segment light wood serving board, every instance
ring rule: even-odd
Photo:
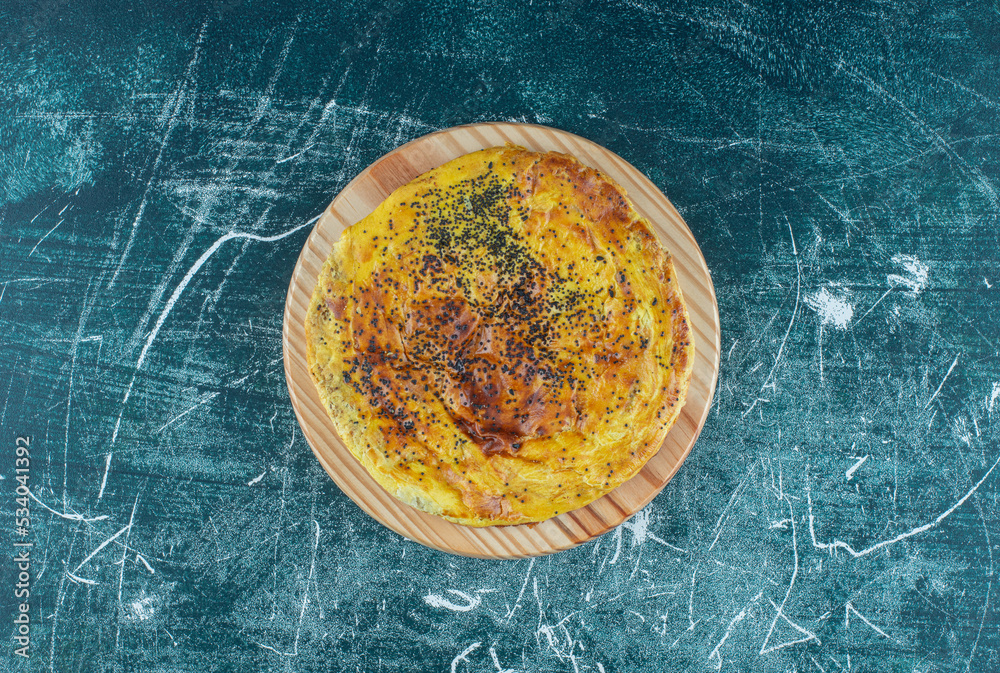
[[[674,475],[693,446],[707,416],[716,385],[719,366],[719,318],[713,284],[700,249],[678,212],[649,179],[620,157],[597,144],[569,133],[537,125],[502,123],[485,123],[456,127],[417,138],[382,157],[353,179],[327,208],[304,245],[292,275],[284,312],[283,350],[287,384],[298,421],[317,458],[339,487],[371,516],[408,539],[445,552],[484,558],[516,558],[546,554],[573,547],[615,528],[651,501]],[[687,400],[677,421],[658,452],[635,477],[589,505],[538,524],[476,528],[462,526],[421,512],[395,499],[378,485],[342,443],[320,400],[307,368],[304,320],[319,273],[331,249],[344,229],[365,217],[396,189],[423,173],[461,155],[509,142],[537,151],[558,151],[573,155],[584,164],[602,170],[622,185],[672,254],[681,289],[689,308],[696,349],[695,363]]]

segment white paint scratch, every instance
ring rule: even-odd
[[[497,673],[519,673],[514,669],[507,669],[502,667],[500,663],[497,655],[493,646],[491,646],[489,650],[492,659],[497,669]]]
[[[949,368],[937,389],[925,405],[925,409],[927,409],[940,392],[945,382],[955,367],[958,361],[961,354],[958,354],[955,359]]]
[[[768,600],[775,609],[775,614],[766,637],[763,643],[759,654],[763,655],[772,652],[797,644],[814,640],[819,643],[818,637],[812,632],[795,623],[783,612],[794,586],[798,571],[797,534],[795,523],[795,516],[790,502],[786,495],[784,498],[789,507],[792,532],[793,558],[794,560],[793,571],[788,588],[780,606],[769,599]],[[806,637],[768,647],[769,642],[779,618],[780,618]]]
[[[294,641],[293,646],[294,655],[297,656],[297,651],[303,619],[308,605],[309,589],[315,574],[315,564],[317,551],[321,533],[318,523],[314,518],[313,523],[315,527],[315,536],[311,559],[309,574],[305,583],[303,601],[300,613]]]
[[[852,329],[862,322],[872,311],[876,306],[880,303],[891,293],[894,288],[890,287],[886,292],[882,294],[878,300],[852,325]]]
[[[142,563],[147,570],[150,574],[155,574],[155,570],[154,570],[143,556],[137,552],[136,555],[136,560]]]
[[[715,536],[709,548],[709,552],[713,549],[718,540],[722,530],[722,523],[727,517],[729,511],[741,495],[744,488],[758,464],[756,460],[750,467],[746,474],[732,494],[726,506],[720,515],[715,525]]]
[[[869,455],[865,455],[865,456],[861,458],[851,457],[856,459],[857,461],[853,466],[846,470],[845,475],[847,481],[851,481],[855,472],[860,468],[869,457]]]
[[[130,618],[134,620],[143,621],[149,620],[155,612],[153,606],[154,598],[147,597],[133,601],[128,605]]]
[[[98,493],[97,500],[100,501],[103,495],[107,481],[110,463],[113,455],[113,453],[108,453],[106,457],[106,461],[103,475],[100,488]]]
[[[999,457],[981,479],[960,499],[930,523],[919,526],[888,540],[883,541],[857,552],[850,544],[835,539],[832,543],[821,543],[817,541],[814,528],[814,516],[812,511],[811,494],[807,489],[807,498],[809,510],[809,525],[813,546],[818,549],[826,550],[843,549],[855,558],[861,557],[905,539],[933,529],[960,507],[970,498],[989,477],[1000,462]]]
[[[530,560],[522,586],[514,605],[506,615],[506,622],[510,622],[512,616],[519,606],[532,571],[535,560],[533,556]]]
[[[482,600],[480,596],[473,596],[461,591],[450,589],[445,591],[465,601],[465,604],[457,604],[438,594],[430,594],[424,597],[424,602],[432,607],[443,608],[457,612],[469,612],[478,606]]]
[[[451,663],[451,673],[457,673],[457,666],[460,661],[464,661],[468,662],[468,655],[470,654],[481,646],[481,642],[476,642],[469,646],[461,653],[455,657]]]
[[[833,325],[839,329],[846,329],[854,314],[854,307],[846,300],[846,295],[838,296],[830,292],[829,288],[824,287],[817,292],[805,297],[805,303],[819,314],[821,325]]]
[[[35,252],[40,244],[64,222],[62,219],[44,235],[41,238],[35,245],[29,253],[28,258],[30,258]]]
[[[79,514],[73,513],[66,513],[57,511],[52,508],[40,500],[29,490],[27,495],[44,508],[59,517],[70,521],[93,522],[108,519],[109,515],[102,515],[95,517],[85,517]]]
[[[247,486],[252,486],[256,484],[261,481],[268,471],[266,470],[253,479],[247,482]]]
[[[303,599],[293,644],[292,651],[288,652],[278,650],[274,647],[257,642],[254,643],[262,648],[284,657],[297,657],[298,653],[298,644],[300,637],[302,624],[309,600],[309,587],[313,580],[315,569],[316,554],[320,538],[320,528],[317,521],[313,518],[312,522],[315,527],[315,535],[309,574],[305,582]]]
[[[873,624],[854,608],[851,601],[848,601],[845,607],[845,614],[846,628],[850,629],[850,615],[852,612],[873,630],[885,638],[898,643],[898,641]]]
[[[731,620],[723,637],[717,644],[710,654],[707,661],[710,663],[714,657],[717,659],[715,668],[720,671],[723,661],[719,651],[722,646],[727,640],[731,634],[734,627],[742,621],[747,615],[751,604],[748,604]],[[755,604],[762,596],[764,592],[759,592],[750,602]]]
[[[792,228],[790,222],[786,216],[786,222],[788,226],[796,267],[796,300],[792,315],[772,366],[759,391],[757,398],[750,407],[741,416],[745,418],[756,405],[758,401],[768,401],[760,399],[759,394],[769,386],[774,386],[773,377],[779,363],[780,363],[784,349],[798,313],[801,297],[801,262],[798,256]]]
[[[292,155],[279,160],[275,162],[276,165],[285,163],[292,160],[301,155],[313,146],[309,145],[295,154]]]
[[[997,399],[1000,398],[1000,382],[994,382],[992,385],[992,390],[989,401],[988,408],[988,412],[992,421],[992,415]]]
[[[96,585],[99,583],[97,581],[81,577],[80,577],[69,571],[67,571],[66,574],[71,580],[77,583],[81,583],[89,585]]]
[[[960,155],[951,146],[934,128],[901,102],[898,98],[894,97],[872,79],[854,68],[846,67],[842,60],[837,64],[839,69],[843,69],[850,75],[865,84],[870,90],[891,101],[907,114],[924,133],[944,152],[970,176],[978,183],[981,193],[988,198],[994,208],[1000,207],[1000,199],[988,178],[978,167],[972,166]]]
[[[111,542],[116,539],[127,531],[131,525],[131,523],[129,523],[104,541],[89,554],[73,569],[72,573],[76,573],[78,571],[92,558],[103,549]]]
[[[117,266],[108,285],[109,289],[113,288],[134,243],[138,227],[141,221],[166,148],[177,124],[181,109],[186,99],[186,91],[189,84],[193,81],[192,73],[199,60],[201,46],[204,40],[209,21],[207,19],[202,25],[195,45],[193,55],[187,66],[180,84],[172,97],[163,108],[166,113],[166,106],[172,106],[166,129],[155,160],[142,198],[131,228],[130,236]]]
[[[622,528],[628,530],[633,533],[632,545],[633,547],[641,545],[648,539],[674,550],[683,553],[688,553],[687,550],[682,549],[663,540],[648,530],[651,516],[651,508],[647,507],[640,511],[631,519],[622,524]]]
[[[157,433],[161,433],[165,429],[194,410],[212,400],[220,394],[218,391],[207,395],[198,402],[183,412],[179,414],[163,425],[157,430]]]
[[[119,562],[119,581],[117,595],[117,600],[118,614],[123,616],[122,596],[123,582],[126,556],[128,551],[128,540],[129,540],[140,493],[137,493],[134,503],[129,522],[126,528],[126,535],[123,547],[122,557]],[[117,654],[120,643],[121,621],[119,620],[116,631],[115,648]]]
[[[285,238],[316,222],[322,215],[318,215],[309,220],[280,234],[267,237],[244,232],[230,232],[221,237],[201,255],[189,269],[165,304],[153,328],[149,334],[137,360],[131,379],[122,402],[121,409],[113,431],[111,443],[115,443],[119,430],[123,413],[133,388],[136,376],[141,369],[147,355],[159,332],[180,296],[200,269],[222,245],[231,240],[238,239],[247,239],[258,242],[274,242]]]
[[[891,262],[901,266],[906,271],[906,275],[894,274],[887,275],[887,282],[892,286],[905,287],[910,294],[917,295],[927,287],[929,267],[912,255],[897,254],[892,257]]]

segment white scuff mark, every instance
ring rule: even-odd
[[[784,520],[776,521],[772,522],[770,526],[769,525],[769,530],[775,530],[773,529],[783,530],[787,530],[788,526],[792,521],[789,519],[782,519]]]
[[[898,641],[890,636],[867,619],[859,612],[853,606],[851,601],[848,601],[845,607],[845,612],[846,628],[850,629],[850,615],[852,612],[873,630],[885,638],[897,643],[898,645]]]
[[[722,638],[717,644],[710,654],[707,661],[710,663],[713,658],[717,658],[715,670],[721,670],[723,661],[719,650],[729,637],[734,627],[742,621],[747,615],[751,604],[747,604],[730,622],[725,633]],[[759,592],[750,602],[755,604],[762,596],[764,592]]]
[[[619,527],[613,531],[613,538],[616,544],[616,551],[608,563],[615,565],[620,555],[622,548],[622,537],[621,528]],[[604,564],[603,562],[601,568],[603,571]]]
[[[774,362],[757,395],[758,397],[746,412],[743,415],[745,418],[756,405],[758,401],[768,401],[760,399],[759,394],[765,390],[769,385],[773,388],[774,384],[773,377],[777,367],[781,360],[785,346],[798,313],[801,297],[801,262],[798,256],[793,233],[790,222],[786,216],[786,224],[788,225],[793,252],[793,256],[796,263],[796,300],[792,315],[781,344],[780,345]]]
[[[268,471],[266,470],[253,479],[247,482],[247,486],[252,486],[256,484],[261,481]]]
[[[137,492],[133,507],[128,524],[121,558],[118,563],[119,567],[119,579],[117,595],[117,615],[123,615],[122,594],[126,555],[129,549],[128,544],[140,494],[141,493]],[[116,630],[115,647],[115,652],[118,652],[120,643],[121,621],[118,622]]]
[[[964,417],[960,416],[955,419],[953,425],[953,433],[957,440],[965,443],[971,447],[972,434],[967,425]]]
[[[312,522],[315,527],[315,536],[309,573],[304,586],[303,594],[303,600],[301,608],[292,649],[290,652],[280,651],[273,647],[258,642],[252,641],[257,645],[262,648],[284,657],[298,657],[298,647],[303,619],[309,603],[309,588],[313,581],[315,570],[316,553],[318,548],[321,533],[319,525],[317,521],[313,518]]]
[[[86,563],[110,543],[116,539],[128,530],[130,529],[131,523],[129,523],[104,541],[89,554],[74,568],[72,572],[75,573],[81,569]]]
[[[113,455],[113,453],[108,453],[106,457],[105,467],[98,495],[96,500],[100,501],[103,495],[106,486],[110,463]]]
[[[497,669],[497,673],[518,673],[517,669],[507,669],[502,667],[500,663],[497,655],[493,646],[491,646],[489,650],[492,659]]]
[[[150,574],[155,574],[155,570],[154,570],[143,556],[136,551],[136,560],[142,563],[147,570]]]
[[[990,284],[988,280],[984,275],[984,285],[989,289],[991,289],[993,287],[991,283]]]
[[[69,578],[73,581],[77,583],[81,583],[89,585],[97,585],[98,582],[86,578],[80,577],[69,571],[65,572]]]
[[[825,382],[823,351],[823,336],[824,328],[822,322],[819,327],[817,348],[819,357],[819,370],[821,382]]]
[[[156,431],[159,433],[192,411],[212,400],[220,394],[218,391],[207,395],[198,402],[183,412],[179,414],[163,425]]]
[[[523,583],[514,605],[506,615],[506,622],[510,622],[512,616],[519,606],[532,571],[535,560],[533,556],[529,563]]]
[[[468,655],[473,652],[481,646],[481,642],[476,642],[471,645],[453,659],[451,663],[451,673],[457,673],[457,666],[460,661],[464,661],[468,662]]]
[[[864,464],[870,456],[866,454],[864,457],[858,458],[855,456],[850,457],[858,461],[844,473],[847,481],[851,481],[855,472]]]
[[[988,198],[994,208],[1000,207],[1000,199],[988,178],[978,167],[972,166],[953,149],[950,143],[943,138],[937,131],[917,114],[907,107],[897,98],[888,93],[885,88],[879,85],[872,79],[853,68],[845,68],[843,59],[838,64],[838,69],[844,69],[853,78],[863,83],[873,92],[891,101],[906,113],[924,133],[929,138],[957,164],[967,176],[974,179],[979,185],[981,193]]]
[[[89,282],[78,323],[78,328],[72,343],[71,354],[71,362],[66,403],[66,419],[64,428],[63,475],[63,486],[62,495],[63,509],[68,511],[67,500],[68,456],[68,449],[71,419],[75,370],[80,342],[82,338],[84,325],[89,317],[94,304],[90,302],[90,291],[92,284]]]
[[[821,325],[833,325],[840,329],[846,329],[854,314],[854,307],[846,300],[846,293],[839,296],[832,293],[829,288],[822,288],[817,292],[806,296],[805,303],[819,314]],[[838,286],[831,286],[836,290]]]
[[[887,274],[887,282],[892,286],[905,287],[910,294],[915,295],[919,294],[927,287],[929,267],[913,255],[896,254],[890,259],[893,263],[903,267],[907,275],[893,274]]]
[[[940,392],[945,382],[958,362],[961,352],[955,359],[949,368],[937,389],[925,405],[925,409],[927,409]]]
[[[284,163],[292,160],[301,155],[308,150],[312,148],[313,145],[309,145],[304,148],[297,153],[279,160],[275,162],[276,165]]]
[[[775,608],[775,614],[759,653],[761,655],[780,650],[787,647],[814,640],[819,644],[820,642],[816,634],[793,622],[784,612],[785,607],[794,587],[798,571],[797,534],[795,523],[795,517],[790,500],[785,496],[783,497],[789,508],[792,532],[793,558],[793,571],[788,588],[780,606],[776,604],[768,598],[768,602]],[[780,618],[806,637],[768,647],[769,642],[779,618]]]
[[[171,98],[165,103],[162,113],[166,115],[168,107],[173,107],[166,122],[167,126],[151,170],[145,190],[131,228],[130,235],[118,264],[108,286],[109,290],[113,288],[134,243],[139,225],[141,221],[152,190],[158,174],[165,150],[177,125],[180,112],[187,99],[187,91],[193,80],[192,73],[199,60],[201,47],[205,37],[209,22],[207,19],[202,25],[195,45],[193,55],[187,66],[180,83]]]
[[[701,617],[697,621],[693,619],[693,599],[696,583],[696,575],[698,567],[697,564],[692,572],[691,589],[689,596],[689,603],[688,607],[689,609],[688,615],[689,623],[688,631],[692,631],[701,620]]]
[[[648,530],[651,517],[651,508],[647,507],[639,512],[630,520],[623,523],[622,527],[629,531],[633,534],[632,545],[634,547],[642,545],[647,540],[651,540],[676,551],[683,553],[688,553],[687,550],[682,549],[663,540]]]
[[[890,287],[886,292],[882,294],[878,300],[852,325],[852,329],[862,322],[872,311],[876,306],[880,303],[891,293],[894,288]]]
[[[710,552],[717,542],[722,531],[722,524],[727,518],[729,511],[737,500],[741,497],[743,490],[753,473],[758,463],[755,461],[751,465],[746,474],[732,494],[726,506],[720,515],[714,527],[715,532],[715,536],[712,543],[709,548]]]
[[[967,501],[989,477],[1000,462],[1000,456],[981,479],[967,491],[965,495],[930,523],[919,526],[888,540],[885,540],[860,551],[856,551],[851,545],[836,539],[830,543],[821,543],[817,541],[814,526],[814,516],[812,510],[811,496],[810,491],[806,491],[809,510],[809,525],[813,546],[818,549],[830,551],[840,548],[845,550],[854,558],[862,557],[882,548],[932,529],[937,526]]]
[[[40,244],[64,222],[62,219],[57,222],[57,224],[50,229],[35,245],[29,253],[28,257],[30,258],[35,252]]]
[[[574,673],[579,673],[579,669],[575,649],[578,645],[584,652],[584,647],[582,643],[573,639],[564,623],[577,613],[573,612],[563,618],[554,625],[543,624],[536,630],[536,639],[541,645],[539,636],[544,635],[546,639],[546,644],[561,661],[569,660],[573,668]],[[560,630],[565,642],[564,646],[562,642],[556,629]]]
[[[57,511],[52,508],[40,500],[29,490],[27,495],[44,508],[54,514],[64,519],[71,521],[78,521],[87,523],[97,521],[108,519],[109,515],[102,515],[95,517],[85,517],[76,513],[66,513]]]
[[[649,531],[649,526],[651,510],[647,507],[638,512],[632,519],[622,525],[633,533],[632,544],[633,547],[642,545],[648,537],[652,537]]]
[[[258,242],[277,242],[318,221],[322,213],[301,224],[277,235],[267,237],[245,232],[230,232],[221,237],[201,255],[189,269],[165,304],[153,328],[149,334],[137,360],[132,376],[121,405],[121,409],[113,431],[111,443],[115,443],[119,431],[123,413],[133,388],[137,376],[153,343],[175,304],[194,276],[222,245],[232,239],[246,239]]]
[[[742,415],[743,419],[748,415],[749,415],[759,402],[770,402],[769,398],[765,398],[757,397],[754,401],[749,407]],[[773,386],[773,382],[771,385]]]
[[[153,606],[154,601],[154,597],[147,597],[133,601],[128,604],[129,613],[126,617],[132,620],[147,621],[155,614],[155,610]]]
[[[1000,382],[994,382],[992,385],[992,390],[988,406],[988,412],[992,421],[992,415],[996,401],[1000,396]]]
[[[430,594],[424,597],[424,602],[432,607],[443,608],[457,612],[469,612],[478,606],[482,600],[480,596],[472,596],[464,592],[452,589],[447,589],[446,592],[463,600],[466,604],[457,604],[438,594]]]

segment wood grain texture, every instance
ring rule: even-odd
[[[317,458],[339,487],[367,513],[406,538],[445,552],[484,558],[515,558],[546,554],[573,547],[615,528],[651,501],[674,475],[694,445],[710,408],[719,370],[719,318],[713,284],[697,242],[671,203],[646,177],[619,156],[579,136],[542,126],[504,123],[485,123],[458,127],[424,136],[395,149],[364,170],[334,199],[316,225],[301,252],[289,286],[283,322],[283,351],[288,390],[300,425]],[[393,498],[372,479],[339,438],[319,398],[307,367],[304,322],[317,277],[330,251],[344,229],[366,216],[396,189],[421,174],[460,155],[509,142],[537,151],[557,151],[571,154],[585,164],[604,171],[623,186],[670,251],[690,313],[690,322],[696,337],[695,362],[687,402],[661,448],[634,478],[587,506],[538,524],[482,528],[469,528],[421,512]]]

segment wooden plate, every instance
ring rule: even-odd
[[[646,177],[619,156],[581,137],[544,126],[506,123],[489,123],[461,126],[423,136],[392,151],[365,169],[334,199],[316,225],[301,252],[291,279],[284,313],[283,350],[287,384],[298,421],[317,458],[339,487],[371,516],[406,538],[445,552],[484,558],[514,558],[540,555],[571,548],[615,528],[651,501],[674,475],[693,446],[707,416],[715,388],[719,366],[719,319],[713,284],[703,256],[691,232],[668,200]],[[425,172],[463,154],[510,142],[538,151],[558,151],[571,154],[585,164],[604,171],[622,185],[672,254],[695,334],[696,357],[686,405],[658,453],[632,479],[589,505],[538,524],[477,528],[461,526],[417,510],[393,498],[374,481],[341,441],[319,398],[307,367],[304,320],[318,275],[332,247],[344,229],[368,215],[397,188]]]

